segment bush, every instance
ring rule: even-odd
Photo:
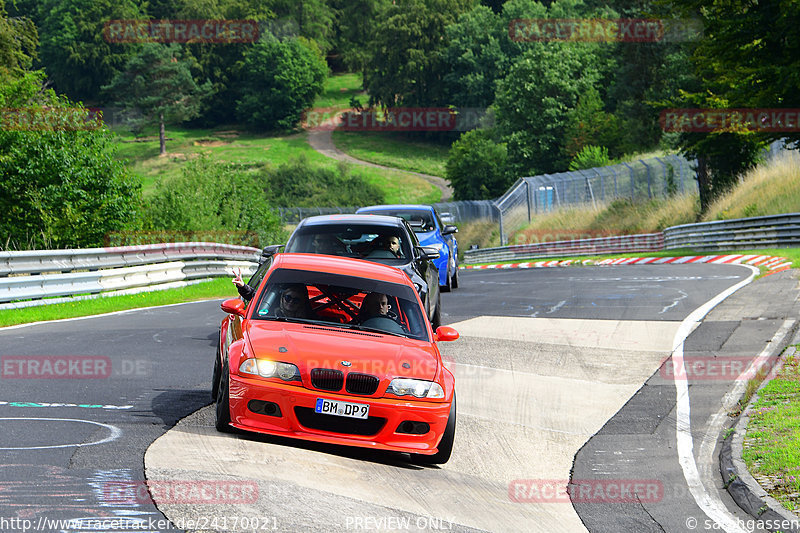
[[[463,200],[493,199],[503,194],[512,183],[513,178],[509,179],[506,169],[507,152],[505,143],[495,143],[485,130],[473,130],[464,134],[452,145],[446,166],[446,177],[454,190],[454,199],[458,201]]]
[[[582,148],[575,156],[569,164],[569,170],[573,171],[598,167],[607,166],[611,164],[609,156],[608,149],[604,147],[591,145],[587,145]]]
[[[236,102],[236,111],[240,121],[255,129],[268,130],[290,130],[301,120],[303,111],[311,106],[318,95],[322,92],[327,74],[327,64],[319,51],[314,44],[301,38],[283,41],[271,40],[257,43],[246,53],[242,73],[241,86],[242,98]]]
[[[270,206],[265,193],[254,173],[244,171],[240,165],[212,162],[203,157],[189,163],[180,177],[159,182],[154,194],[145,205],[147,231],[193,232],[227,232],[244,237],[237,243],[259,247],[284,241],[286,236],[279,217],[275,210]]]
[[[102,246],[107,234],[124,228],[135,221],[141,187],[140,181],[115,157],[116,150],[108,129],[94,129],[97,123],[64,121],[64,117],[78,117],[83,114],[82,107],[57,96],[51,91],[40,91],[44,72],[30,72],[17,79],[0,85],[0,108],[25,108],[37,111],[34,115],[41,119],[38,123],[28,122],[13,128],[0,129],[0,245],[4,248],[73,248]]]
[[[291,207],[318,207],[359,206],[384,203],[384,194],[378,187],[368,182],[360,175],[351,173],[349,165],[340,162],[335,169],[312,166],[304,156],[290,161],[275,168],[266,170],[261,178],[266,184],[266,193],[272,205]]]

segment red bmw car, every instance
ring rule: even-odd
[[[433,331],[416,290],[406,274],[394,267],[352,258],[294,253],[275,255],[259,268],[262,278],[253,297],[248,303],[239,298],[227,300],[220,306],[228,315],[222,320],[218,350],[214,368],[212,396],[216,399],[216,426],[219,431],[237,429],[321,442],[411,453],[412,462],[441,465],[449,459],[453,444],[456,419],[455,376],[443,365],[437,342],[458,339],[458,332],[444,325]]]

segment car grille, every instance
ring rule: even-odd
[[[311,370],[310,374],[312,386],[320,390],[337,391],[341,390],[344,380],[342,371],[337,370],[316,368]]]
[[[294,410],[300,424],[308,428],[323,431],[355,435],[368,436],[376,435],[383,427],[386,423],[387,419],[382,417],[376,417],[370,416],[366,419],[359,419],[347,418],[334,415],[316,413],[313,408],[302,407],[296,406]]]
[[[379,384],[379,379],[376,377],[371,375],[356,373],[351,373],[347,375],[346,390],[350,394],[371,395],[375,393]]]

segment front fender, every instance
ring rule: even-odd
[[[228,348],[228,365],[230,373],[237,374],[241,361],[245,345],[245,341],[241,339],[230,344]]]

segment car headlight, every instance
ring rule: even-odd
[[[285,381],[300,381],[300,375],[298,367],[293,364],[262,359],[250,358],[243,361],[240,365],[239,372],[245,374],[257,375],[266,378],[277,377]]]
[[[444,393],[443,389],[438,383],[430,381],[407,378],[394,378],[387,389],[387,393],[394,394],[398,396],[411,395],[418,398],[444,398]]]

